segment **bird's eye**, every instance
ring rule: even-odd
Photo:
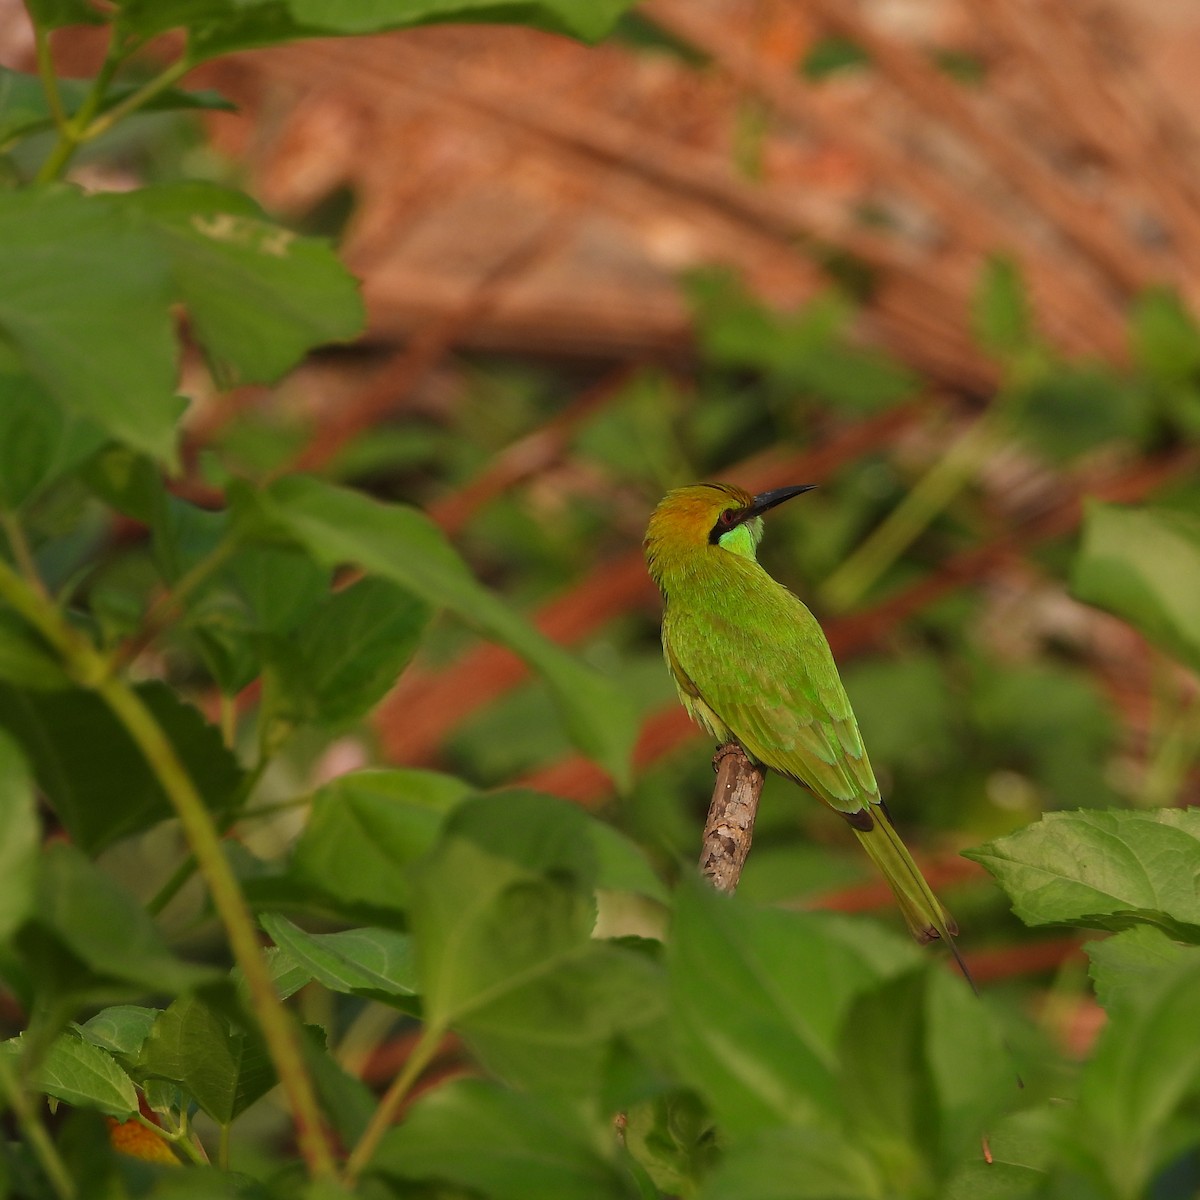
[[[735,524],[736,510],[730,508],[725,510],[720,514],[719,521],[723,527],[731,527]]]

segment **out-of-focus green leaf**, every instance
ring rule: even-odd
[[[570,1107],[511,1092],[480,1080],[457,1080],[439,1088],[418,1101],[403,1123],[383,1137],[372,1164],[371,1172],[404,1181],[439,1180],[453,1183],[495,1200],[637,1200],[639,1193],[610,1160],[600,1154],[595,1133],[579,1123]]]
[[[1010,258],[993,257],[986,264],[972,302],[972,317],[975,336],[986,349],[1001,357],[1010,356],[1028,347],[1033,334],[1032,320],[1025,284],[1016,265]]]
[[[22,691],[0,684],[0,721],[20,743],[33,767],[38,783],[76,843],[92,852],[175,814],[159,781],[123,727],[95,694],[78,688],[54,692]],[[214,727],[162,683],[142,684],[137,690],[166,734],[207,803],[218,812],[233,799],[243,774]]]
[[[55,655],[35,631],[9,610],[0,609],[0,681],[21,688],[37,690],[59,690],[71,687],[73,683],[60,665]]]
[[[817,39],[806,53],[800,70],[806,78],[816,81],[846,70],[863,68],[871,64],[870,56],[856,43],[844,37],[833,35]]]
[[[943,761],[951,750],[956,713],[943,669],[934,655],[916,657],[876,659],[851,663],[843,673],[844,682],[873,762],[877,764],[926,769]]]
[[[885,1147],[880,1159],[890,1165],[894,1181],[903,1178],[906,1166],[911,1172],[914,1189],[920,1179],[942,1175],[977,1146],[989,1123],[1016,1095],[1019,1082],[982,1005],[962,981],[941,970],[926,968],[890,980],[855,1001],[842,1029],[841,1055],[846,1103],[863,1144]]]
[[[841,1027],[856,997],[876,987],[884,973],[818,916],[756,908],[690,881],[680,889],[668,953],[673,1021],[681,1074],[704,1095],[729,1136],[748,1136],[774,1126],[829,1124],[840,1114],[841,1092],[837,1055]],[[916,957],[897,944],[897,959],[910,966]]]
[[[51,936],[74,959],[76,969],[102,981],[121,981],[151,993],[185,991],[220,978],[216,969],[183,962],[172,954],[155,923],[129,894],[85,858],[76,847],[61,843],[48,847],[41,856],[32,924]],[[90,978],[63,978],[63,962],[53,966],[59,986],[88,988]],[[21,936],[21,947],[27,946],[28,926]]]
[[[288,637],[275,640],[271,655],[278,691],[274,696],[273,713],[297,722],[312,721],[325,725],[336,725],[362,717],[385,695],[409,661],[431,617],[430,607],[410,592],[386,580],[368,578],[332,596],[303,626]]]
[[[57,404],[30,375],[0,374],[0,506],[14,511],[48,484],[72,469],[100,447],[105,439],[104,431],[70,409]]]
[[[1155,1174],[1180,1148],[1173,1121],[1182,1106],[1193,1104],[1200,1092],[1200,1039],[1195,1038],[1195,1015],[1200,1009],[1200,965],[1191,954],[1184,966],[1150,975],[1136,992],[1130,992],[1111,1014],[1082,1073],[1074,1126],[1075,1143],[1090,1156],[1097,1176],[1119,1200],[1135,1200],[1148,1194],[1148,1187]]]
[[[1200,330],[1191,314],[1174,291],[1163,288],[1153,288],[1141,293],[1132,307],[1130,328],[1133,353],[1139,365],[1158,381],[1170,385],[1194,379],[1200,371]]]
[[[597,853],[581,829],[591,820],[567,803],[530,792],[469,799],[453,813],[436,847],[411,869],[411,915],[426,1022],[435,1027],[457,1029],[497,1074],[530,1087],[564,1095],[585,1096],[598,1090],[616,1038],[644,1045],[665,1012],[665,985],[656,963],[631,949],[592,939],[599,866]]]
[[[1041,370],[1022,387],[1021,395],[1013,402],[1019,409],[1018,433],[1054,461],[1065,461],[1094,447],[1121,439],[1135,443],[1146,434],[1152,413],[1144,389],[1121,378],[1108,365],[1093,363],[1058,363]]]
[[[56,1099],[75,1106],[95,1109],[103,1114],[124,1120],[138,1111],[137,1095],[132,1081],[109,1053],[71,1031],[62,1034],[54,1040],[29,1077],[32,1086]],[[21,1043],[19,1039],[3,1046],[0,1051],[9,1054],[19,1050]]]
[[[164,255],[176,295],[187,306],[195,333],[220,381],[226,387],[245,382],[267,382],[278,378],[315,345],[353,338],[363,327],[363,310],[356,284],[329,246],[317,239],[300,237],[271,222],[246,195],[207,184],[181,183],[140,188],[119,198],[137,215]]]
[[[422,512],[403,506],[383,504],[362,494],[303,476],[281,478],[255,499],[246,499],[245,518],[252,528],[274,529],[301,543],[319,561],[331,566],[351,562],[408,590],[432,606],[447,608],[486,635],[507,645],[541,675],[552,690],[571,737],[582,750],[602,765],[622,786],[629,780],[629,757],[636,731],[635,716],[615,685],[543,637],[475,579],[441,532]]]
[[[0,942],[7,941],[33,909],[40,837],[40,828],[36,813],[32,779],[27,765],[17,745],[8,734],[0,729]]]
[[[419,770],[369,770],[346,774],[319,788],[314,797],[311,814],[293,854],[291,874],[351,915],[397,914],[407,907],[409,890],[404,868],[431,848],[449,812],[471,792],[469,785],[450,776]]]
[[[106,1008],[97,1013],[81,1026],[78,1031],[83,1039],[113,1054],[135,1058],[159,1015],[159,1010],[133,1005],[119,1005]]]
[[[1120,616],[1169,653],[1194,670],[1200,670],[1200,606],[1195,601],[1200,592],[1200,517],[1182,511],[1134,509],[1092,502],[1086,506],[1082,544],[1073,567],[1071,585],[1076,597]]]
[[[313,979],[334,991],[371,998],[409,1012],[414,1011],[417,985],[410,938],[406,935],[382,928],[366,928],[328,934],[308,934],[279,914],[264,914],[259,918],[263,927],[282,952],[298,963]]]
[[[181,997],[161,1014],[141,1047],[137,1069],[146,1076],[162,1078],[179,1084],[211,1118],[226,1125],[274,1086],[276,1077],[262,1037],[233,1024],[223,1012],[197,995]]]
[[[1141,923],[1151,924],[1186,942],[1200,941],[1200,809],[1165,809],[1148,811],[1089,811],[1047,814],[1039,823],[965,853],[988,869],[1012,898],[1015,913],[1029,925],[1060,923],[1115,930]]]
[[[103,16],[86,0],[30,0],[27,6],[31,14],[38,24],[47,29],[52,29],[75,24],[97,24],[103,22]]]
[[[273,45],[298,38],[363,34],[450,21],[522,23],[592,40],[605,35],[633,0],[363,0],[348,6],[333,0],[206,0],[199,8],[195,0],[126,0],[121,9],[122,26],[147,36],[178,27],[190,29],[189,45],[194,59],[199,60],[244,49]]]
[[[1005,664],[1003,670],[976,665],[968,698],[968,709],[979,731],[985,735],[997,765],[1030,774],[1042,788],[1047,804],[1057,807],[1098,806],[1112,802],[1112,790],[1103,771],[1114,744],[1114,718],[1109,704],[1091,677],[1079,670],[1044,661],[1027,665]]]
[[[53,117],[41,82],[36,75],[20,72],[0,65],[0,146],[12,139],[52,127]],[[236,106],[214,92],[189,92],[168,87],[138,108],[140,112],[198,109],[230,111]],[[65,112],[70,116],[76,113],[92,89],[90,81],[59,78],[58,88]],[[100,113],[108,111],[137,90],[131,85],[112,87],[106,94]],[[84,0],[80,0],[80,7],[87,10],[92,19],[99,20],[99,14]]]
[[[1057,1150],[1063,1143],[1062,1127],[1067,1113],[1062,1105],[1035,1108],[1016,1113],[1000,1121],[989,1131],[988,1142],[991,1161],[985,1160],[982,1151],[966,1160],[950,1182],[945,1193],[945,1200],[1027,1200],[1047,1194],[1044,1187]],[[1054,1193],[1055,1200],[1066,1200],[1066,1194]]]
[[[854,345],[846,333],[852,312],[849,302],[835,293],[824,294],[797,312],[779,315],[758,302],[725,272],[701,272],[689,280],[689,291],[706,357],[718,365],[759,370],[791,388],[802,388],[832,403],[869,411],[899,402],[913,393],[918,382],[902,365],[877,352]]]
[[[885,1200],[899,1193],[895,1190],[896,1179],[883,1179],[877,1166],[863,1153],[859,1145],[829,1129],[772,1128],[739,1141],[722,1158],[720,1164],[698,1193],[699,1200]]]
[[[0,275],[5,282],[0,294],[0,332],[16,351],[25,370],[55,402],[85,418],[113,436],[163,461],[174,457],[175,426],[183,407],[175,397],[176,347],[169,311],[171,292],[167,266],[136,221],[110,196],[85,196],[62,185],[0,192]]]
[[[1090,972],[1100,1004],[1111,1014],[1118,1006],[1135,998],[1152,977],[1162,972],[1175,969],[1187,961],[1200,961],[1200,951],[1173,940],[1160,929],[1150,925],[1139,925],[1102,940],[1084,945],[1090,961]]]

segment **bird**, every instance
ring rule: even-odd
[[[954,941],[958,927],[931,889],[896,830],[880,792],[854,713],[823,630],[804,602],[757,563],[756,551],[763,533],[763,514],[816,486],[808,483],[753,494],[725,483],[701,483],[669,490],[650,518],[644,544],[648,570],[663,596],[662,640],[665,659],[686,712],[722,745],[736,741],[752,761],[804,786],[845,820],[885,879],[913,936],[922,944],[941,938],[966,973]]]

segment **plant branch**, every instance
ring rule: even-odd
[[[176,82],[192,68],[193,64],[186,54],[103,114],[92,119],[81,132],[80,141],[91,140],[103,134],[114,125],[147,103]]]
[[[719,748],[712,761],[717,777],[706,823],[699,865],[701,872],[717,891],[734,893],[750,849],[757,809],[765,779],[764,771],[752,762],[739,744],[731,742]]]
[[[70,673],[79,683],[94,690],[111,710],[137,746],[172,803],[228,937],[235,960],[246,978],[252,1005],[292,1111],[300,1150],[312,1177],[335,1177],[335,1166],[293,1022],[275,990],[243,894],[222,849],[219,833],[193,782],[163,730],[139,695],[122,679],[111,673],[111,661],[68,624],[58,611],[41,600],[7,563],[0,562],[0,595],[31,620],[63,655]]]
[[[30,17],[34,27],[37,66],[39,78],[56,127],[62,135],[66,128],[68,119],[63,103],[54,66],[49,40],[49,33],[30,11]]]
[[[296,1123],[298,1144],[312,1177],[334,1177],[334,1163],[294,1026],[273,985],[245,899],[221,847],[218,831],[176,752],[140,696],[119,678],[109,676],[95,689],[134,740],[172,802],[230,942],[233,954],[247,981],[250,999]]]
[[[75,1200],[78,1194],[75,1184],[47,1132],[30,1103],[28,1096],[12,1071],[11,1060],[5,1055],[0,1054],[0,1094],[7,1102],[28,1143],[59,1200]]]
[[[42,601],[49,602],[49,598],[39,574],[30,548],[21,525],[14,512],[6,508],[0,510],[0,524],[8,541],[16,566],[28,584]]]
[[[346,1163],[345,1184],[352,1189],[358,1178],[369,1163],[382,1137],[393,1124],[402,1105],[420,1076],[435,1057],[445,1032],[440,1026],[427,1025],[406,1061],[403,1069],[386,1091],[358,1142],[353,1149]]]

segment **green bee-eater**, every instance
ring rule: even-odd
[[[922,942],[941,937],[950,944],[958,929],[929,886],[895,830],[884,805],[856,721],[825,636],[807,606],[757,564],[756,549],[763,531],[762,513],[810,489],[811,485],[785,487],[754,496],[732,485],[702,484],[671,490],[659,504],[650,521],[645,542],[648,567],[664,598],[662,633],[665,657],[686,711],[722,744],[735,739],[753,760],[805,786],[847,821],[892,889],[912,933]]]

